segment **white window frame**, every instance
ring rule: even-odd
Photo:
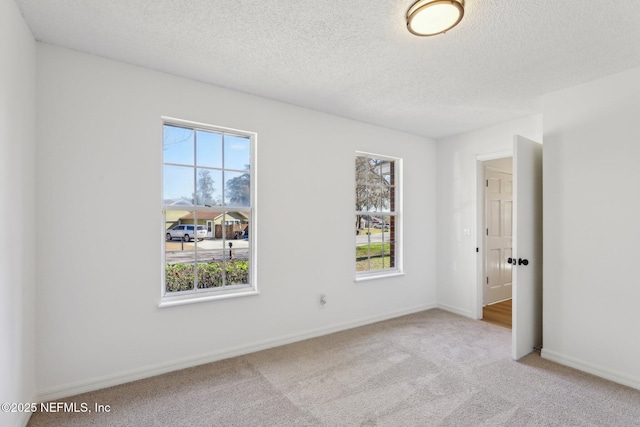
[[[357,282],[404,275],[403,268],[403,217],[402,213],[403,209],[403,185],[402,158],[362,151],[355,151],[354,162],[357,157],[366,157],[394,162],[394,171],[395,175],[394,179],[395,195],[394,212],[355,211],[355,215],[387,215],[395,217],[395,258],[394,267],[381,270],[367,271],[355,271],[355,281]],[[354,175],[354,189],[353,200],[357,199],[355,192],[357,182]],[[354,245],[353,257],[354,261],[354,271],[356,268],[355,262],[356,256],[356,245]]]
[[[161,232],[161,289],[159,307],[161,308],[194,303],[255,295],[259,294],[257,286],[257,211],[256,207],[257,193],[257,133],[253,132],[212,125],[163,116],[160,128],[161,135],[160,142],[164,140],[164,126],[169,125],[249,138],[250,142],[250,206],[246,208],[230,207],[223,210],[235,212],[247,212],[249,216],[249,273],[248,277],[249,285],[229,285],[219,288],[194,289],[185,291],[173,292],[166,292],[166,263],[165,244],[166,224],[165,213],[169,210],[190,210],[201,212],[219,212],[222,207],[194,206],[164,206],[164,184],[161,184],[161,218],[160,222]],[[160,182],[164,183],[163,177],[164,171],[164,155],[160,163]]]

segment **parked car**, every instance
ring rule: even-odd
[[[174,238],[183,240],[187,242],[194,238],[200,240],[204,239],[207,235],[207,230],[205,226],[199,225],[194,230],[194,225],[186,224],[188,225],[178,225],[171,228],[167,230],[166,235],[166,240],[169,241],[173,240]]]
[[[389,224],[385,223],[384,224],[380,223],[377,223],[373,225],[373,228],[380,229],[388,229],[390,228]]]

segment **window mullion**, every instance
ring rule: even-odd
[[[194,282],[193,286],[195,292],[198,290],[199,273],[198,262],[198,241],[197,237],[198,223],[198,212],[197,207],[198,203],[197,180],[197,144],[198,132],[194,130],[194,146],[193,150],[194,154],[193,164],[194,176],[194,183],[193,192],[194,202],[193,200],[194,208],[194,227],[193,231],[194,243]]]
[[[225,142],[226,136],[223,132],[222,137],[222,147],[221,145],[222,153],[222,163],[221,161],[222,167],[222,197],[221,204],[223,207],[226,206],[225,191],[225,180],[226,176],[225,161]]]
[[[222,286],[223,288],[227,286],[226,274],[227,264],[226,252],[227,248],[226,229],[227,228],[226,223],[226,212],[223,212],[221,224],[222,230],[222,273],[221,271],[222,279]]]

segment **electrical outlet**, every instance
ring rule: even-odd
[[[320,295],[319,301],[320,305],[320,308],[324,308],[327,302],[326,299],[326,295],[322,294],[324,295]]]

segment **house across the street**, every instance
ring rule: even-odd
[[[224,235],[227,239],[232,238],[239,238],[248,234],[249,218],[245,213],[239,212],[198,212],[197,225],[205,225],[207,229],[207,237],[219,239],[223,237],[223,225],[225,226]],[[190,212],[182,216],[178,220],[178,224],[194,224],[194,213]]]

